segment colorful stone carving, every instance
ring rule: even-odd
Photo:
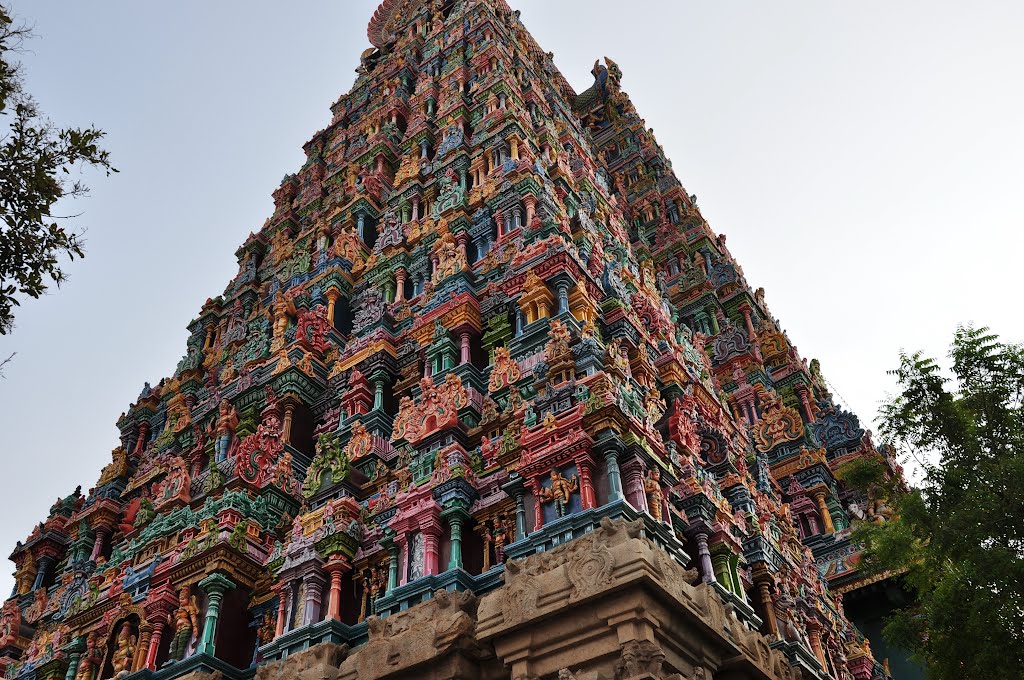
[[[121,436],[94,489],[64,497],[13,553],[17,590],[0,611],[0,669],[8,680],[107,680],[115,673],[155,670],[194,653],[219,658],[160,670],[165,675],[211,667],[233,680],[251,676],[250,665],[283,659],[317,639],[370,644],[436,587],[484,592],[501,582],[491,571],[505,568],[512,613],[540,601],[520,563],[564,561],[572,598],[585,598],[612,578],[606,548],[590,539],[616,517],[668,551],[655,559],[660,574],[683,572],[683,554],[734,597],[728,621],[761,632],[806,667],[812,657],[837,680],[875,666],[838,595],[864,585],[848,530],[851,521],[888,522],[893,511],[874,496],[843,488],[833,470],[853,457],[880,457],[896,477],[900,467],[831,397],[817,361],[805,363],[690,195],[624,92],[622,70],[611,60],[595,63],[593,87],[576,93],[503,0],[386,0],[375,15],[354,87],[333,105],[331,122],[305,145],[306,161],[274,191],[274,211],[237,251],[238,276],[189,323],[184,357],[171,377],[146,387],[117,423]],[[565,537],[583,537],[566,559]],[[436,604],[449,611],[458,594]],[[859,649],[855,664],[842,650]]]

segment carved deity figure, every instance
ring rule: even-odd
[[[170,463],[170,467],[164,480],[154,488],[154,494],[158,500],[159,504],[173,499],[180,498],[187,501],[189,497],[189,487],[191,479],[187,469],[187,465],[181,457],[174,457]]]
[[[179,593],[179,607],[174,615],[174,636],[171,642],[168,658],[171,662],[183,659],[198,627],[198,618],[199,610],[194,597],[189,586],[184,586]]]
[[[144,496],[140,501],[139,507],[132,524],[133,528],[140,528],[145,526],[155,518],[156,514],[152,501]]]
[[[219,405],[215,431],[215,453],[217,463],[222,462],[227,459],[228,453],[238,422],[238,416],[236,410],[229,400],[223,398]]]
[[[120,477],[126,476],[128,472],[128,468],[127,451],[122,447],[118,447],[112,451],[112,462],[103,468],[98,482],[98,486],[102,486]]]
[[[270,351],[275,352],[281,349],[285,346],[285,333],[287,329],[289,321],[289,315],[296,315],[296,309],[291,295],[286,295],[282,290],[278,290],[271,307],[266,313],[272,324],[273,337]]]
[[[20,595],[30,592],[35,578],[37,569],[34,558],[30,552],[26,550],[24,559],[19,566],[15,575],[16,583],[16,592]]]
[[[663,507],[664,495],[660,480],[660,470],[656,468],[651,468],[645,481],[645,491],[647,498],[649,511],[651,515],[656,521],[663,521]]]
[[[883,524],[891,520],[895,513],[885,499],[877,495],[875,491],[871,489],[866,509],[867,520],[877,525]]]
[[[515,532],[514,520],[501,513],[496,519],[494,523],[494,529],[492,537],[495,554],[495,559],[497,563],[504,563],[505,559],[504,548],[511,542]]]
[[[568,507],[572,493],[578,489],[578,479],[575,475],[571,478],[567,478],[560,472],[556,469],[552,469],[550,476],[551,483],[549,487],[541,487],[540,492],[540,496],[545,502],[555,502],[558,517],[563,517],[567,514]]]
[[[131,627],[130,622],[126,621],[122,623],[116,639],[115,648],[112,658],[112,663],[115,675],[130,671],[130,667],[136,651],[137,641],[137,637],[131,633]]]
[[[75,680],[91,680],[93,676],[93,672],[97,661],[98,651],[96,648],[96,635],[94,631],[87,636],[86,649],[81,658],[75,678]]]

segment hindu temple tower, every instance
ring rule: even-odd
[[[888,508],[837,483],[835,469],[855,456],[879,457],[898,475],[898,465],[831,396],[815,362],[807,364],[672,171],[671,164],[632,106],[615,62],[596,63],[592,88],[576,93],[504,0],[385,0],[372,18],[355,85],[333,105],[331,122],[305,145],[306,163],[274,191],[274,213],[237,249],[238,275],[191,321],[185,356],[170,376],[145,389],[117,422],[121,438],[93,487],[67,495],[12,553],[18,584],[0,612],[0,669],[8,680],[77,680],[203,678],[582,680],[882,679],[885,661],[844,614],[843,598],[867,590],[849,534],[851,521],[887,521]]]

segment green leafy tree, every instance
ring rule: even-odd
[[[87,165],[112,172],[107,152],[97,146],[104,133],[96,128],[58,128],[42,114],[37,104],[25,90],[21,65],[13,59],[30,33],[25,26],[15,24],[8,8],[0,5],[0,334],[7,334],[13,329],[14,311],[20,297],[40,298],[51,282],[60,285],[66,278],[61,259],[84,256],[80,230],[59,224],[62,219],[51,214],[55,204],[62,198],[83,196],[88,189],[76,176]]]
[[[1024,367],[1024,346],[1003,343],[986,328],[961,327],[956,333],[950,353],[950,371],[920,353],[902,354],[899,368],[893,372],[899,383],[898,394],[882,407],[882,433],[888,441],[919,459],[925,473],[919,488],[907,489],[878,460],[851,464],[839,473],[850,485],[868,491],[869,503],[883,504],[895,511],[890,522],[860,524],[853,537],[865,543],[864,566],[877,572],[902,573],[916,596],[916,605],[898,613],[887,622],[884,632],[889,641],[912,651],[931,677],[940,680],[1019,680],[1024,677]]]

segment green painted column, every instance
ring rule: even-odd
[[[717,581],[721,583],[728,591],[733,591],[733,586],[729,572],[727,561],[727,555],[717,552],[713,552],[712,557],[713,567]]]
[[[81,659],[86,650],[86,643],[84,635],[75,638],[71,645],[66,648],[66,651],[70,652],[67,671],[65,675],[65,680],[74,680],[77,674]]]
[[[612,447],[605,451],[605,456],[607,472],[609,483],[609,501],[618,501],[624,498],[620,469],[618,463],[618,456],[619,452],[617,448]]]
[[[461,569],[463,565],[462,560],[461,539],[461,533],[463,522],[463,517],[459,514],[451,514],[448,518],[451,534],[451,554],[448,567],[450,570]]]
[[[710,323],[714,334],[718,335],[721,331],[718,320],[716,310],[713,306],[708,306],[706,310],[709,317]]]
[[[207,595],[207,606],[201,641],[197,649],[197,653],[215,656],[215,639],[221,603],[225,592],[234,587],[233,582],[222,574],[214,573],[202,580],[199,585]]]
[[[388,380],[388,376],[385,371],[378,369],[369,377],[374,386],[374,393],[373,410],[379,410],[383,408],[384,396],[384,390]]]
[[[389,573],[387,590],[390,592],[398,586],[399,570],[399,547],[393,544],[388,548],[389,552]]]

